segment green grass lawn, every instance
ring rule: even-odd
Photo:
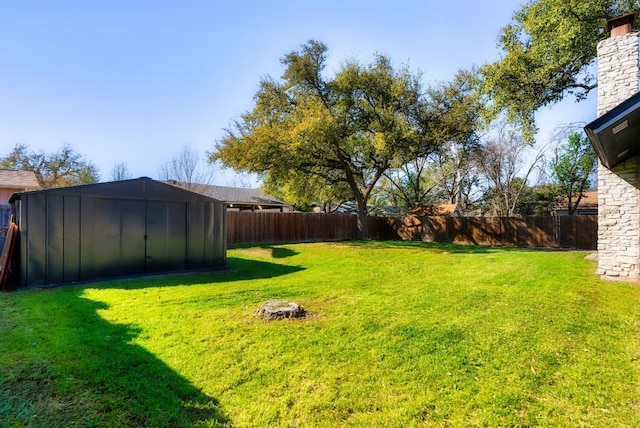
[[[230,269],[218,272],[116,281],[88,285],[0,294],[0,426],[373,426],[638,426],[640,419],[640,286],[600,280],[594,273],[596,265],[581,252],[542,251],[387,242],[282,245],[233,249],[228,254]],[[293,300],[310,312],[306,319],[265,322],[254,315],[261,303],[276,298]]]

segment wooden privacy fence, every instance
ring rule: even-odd
[[[368,217],[369,238],[375,240],[420,240],[424,241],[494,246],[558,248],[569,248],[593,250],[597,248],[597,216],[567,216],[515,218],[493,217],[420,217],[410,215],[401,217]],[[344,214],[291,213],[227,212],[227,242],[229,246],[247,244],[295,242],[331,241],[357,239],[357,223],[355,215]]]
[[[335,241],[355,239],[357,235],[357,221],[355,216],[346,214],[297,213],[259,212],[239,212],[229,211],[227,215],[227,245],[234,245],[264,243],[300,242],[327,241]]]
[[[499,217],[483,217],[479,218],[467,217],[424,217],[422,224],[422,239],[426,241],[495,246],[559,248],[567,248],[593,250],[597,249],[597,238],[598,216],[551,216],[545,217],[511,218]]]

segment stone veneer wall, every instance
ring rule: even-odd
[[[599,207],[598,238],[598,256],[599,264],[598,273],[606,277],[640,277],[640,159],[636,157],[610,170],[599,163],[598,168],[598,203]],[[629,33],[601,41],[597,46],[598,58],[598,116],[602,115],[639,91],[640,73],[639,33]]]

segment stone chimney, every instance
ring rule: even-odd
[[[625,277],[636,278],[640,277],[640,157],[634,157],[610,169],[599,163],[598,168],[598,256],[599,262],[598,273],[604,277]],[[638,33],[630,32],[636,14],[629,14],[610,20],[607,27],[612,37],[600,42],[597,47],[598,63],[598,116],[601,116],[639,91],[640,87],[640,54]]]

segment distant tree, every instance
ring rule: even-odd
[[[243,115],[225,135],[211,155],[211,161],[219,160],[235,169],[269,175],[274,182],[285,183],[289,176],[299,180],[298,172],[310,177],[319,176],[327,184],[342,183],[347,185],[357,206],[359,238],[367,238],[367,206],[370,195],[384,172],[404,159],[419,155],[431,142],[420,137],[423,107],[419,79],[405,68],[394,70],[389,59],[382,55],[377,55],[373,63],[365,66],[353,60],[343,63],[332,79],[324,76],[327,48],[322,42],[310,41],[299,51],[288,54],[281,61],[286,68],[281,81],[265,78],[256,94],[253,110]]]
[[[90,184],[98,182],[100,177],[97,167],[89,161],[85,160],[83,156],[73,150],[67,143],[56,153],[46,153],[42,151],[30,151],[25,144],[17,144],[11,152],[0,160],[0,168],[14,170],[27,170],[34,171],[40,185],[44,189],[84,184]]]
[[[530,147],[526,142],[521,134],[511,129],[504,128],[482,145],[478,153],[478,168],[484,178],[486,185],[484,200],[485,209],[492,215],[510,217],[517,214],[516,209],[521,196],[528,186],[528,179],[533,171],[542,167],[543,161],[542,151],[538,153],[530,163],[525,162],[525,153]]]
[[[111,171],[111,177],[113,181],[119,181],[131,179],[132,177],[127,165],[124,161],[119,163],[115,164]]]
[[[553,215],[558,203],[558,191],[556,185],[549,183],[531,187],[526,186],[521,193],[516,204],[515,212],[520,215],[525,216],[549,216]]]
[[[611,18],[640,9],[640,0],[530,0],[514,13],[512,21],[501,30],[498,44],[504,53],[501,59],[479,69],[483,79],[483,90],[491,100],[495,113],[506,111],[509,119],[521,125],[526,139],[530,142],[536,129],[534,115],[539,108],[556,103],[568,95],[573,95],[578,100],[585,99],[589,92],[596,87],[596,78],[589,67],[595,62],[597,42],[608,37],[606,33],[606,21]]]
[[[376,192],[376,204],[382,208],[382,204],[393,207],[397,207],[404,211],[407,211],[414,207],[428,204],[432,191],[435,187],[435,183],[432,176],[424,173],[428,166],[427,157],[423,157],[406,163],[399,168],[388,171],[385,176]]]
[[[400,206],[406,209],[425,204],[433,199],[432,191],[444,191],[447,195],[447,202],[460,203],[465,186],[469,181],[467,175],[473,152],[477,149],[479,142],[478,131],[481,127],[481,114],[484,107],[474,87],[477,76],[474,71],[459,71],[451,82],[435,85],[428,88],[426,94],[425,128],[421,137],[432,142],[427,146],[433,149],[420,156],[405,160],[401,166],[386,172],[385,176],[394,185],[396,194],[392,199],[396,200]]]
[[[328,213],[336,211],[344,203],[352,199],[352,192],[348,185],[343,181],[339,180],[329,180],[326,176],[306,174],[302,172],[291,170],[283,182],[277,182],[274,175],[266,173],[263,185],[264,191],[286,201],[296,210],[306,212],[313,210],[317,206],[321,212]]]
[[[556,151],[556,155],[552,162],[552,178],[558,189],[558,193],[566,205],[569,215],[574,214],[586,190],[590,187],[591,179],[596,167],[596,160],[597,156],[593,148],[586,137],[576,133],[569,135],[567,143],[563,145]]]
[[[179,152],[168,161],[161,165],[159,172],[159,178],[162,180],[171,181],[175,184],[188,190],[197,191],[204,185],[210,184],[212,177],[211,173],[202,169],[202,162],[205,160],[199,156],[188,144],[181,148]]]

